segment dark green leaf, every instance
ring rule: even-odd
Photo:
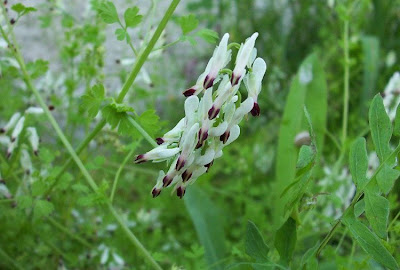
[[[372,192],[366,189],[364,198],[365,202],[365,213],[372,228],[377,235],[382,238],[385,238],[387,235],[386,229],[389,216],[389,201],[385,198],[374,192]]]
[[[218,33],[212,30],[208,29],[201,29],[195,34],[207,42],[213,44],[215,44],[219,39]]]
[[[139,9],[139,8],[135,6],[135,7],[127,9],[124,14],[125,24],[126,22],[126,27],[130,27],[132,28],[137,26],[142,20],[143,15],[138,15]]]
[[[206,193],[202,192],[199,188],[194,185],[187,190],[184,200],[185,205],[194,224],[200,243],[204,246],[205,252],[205,257],[210,267],[207,269],[225,269],[221,261],[226,256],[225,251],[223,223],[221,219],[223,216],[217,208],[208,197]]]
[[[360,137],[353,143],[350,149],[350,169],[352,176],[353,181],[359,190],[361,190],[364,188],[368,181],[366,174],[368,167],[368,159],[366,147],[366,142],[364,138]]]
[[[366,252],[371,255],[373,259],[385,266],[391,269],[398,269],[399,267],[396,261],[393,257],[388,251],[382,244],[377,236],[372,233],[364,224],[356,220],[353,212],[351,212],[344,217],[343,221],[353,236],[353,237]]]
[[[392,134],[392,125],[390,120],[387,114],[384,106],[382,97],[378,93],[374,98],[370,106],[369,115],[369,121],[372,138],[379,159],[382,164],[389,155],[391,151],[389,146],[389,142]]]
[[[17,207],[20,209],[24,209],[32,207],[33,201],[31,196],[23,195],[17,197]]]
[[[354,207],[354,211],[355,217],[359,217],[365,210],[365,203],[364,199],[359,200],[357,203],[356,203]]]
[[[281,261],[285,262],[288,265],[291,260],[296,245],[297,237],[297,229],[296,222],[293,218],[289,217],[287,220],[277,232],[275,237],[275,241],[274,241],[276,249],[277,249],[281,259]]]
[[[117,11],[115,6],[113,2],[109,1],[102,3],[99,7],[99,14],[102,19],[103,19],[105,23],[110,24],[114,23],[119,21],[119,19]]]
[[[400,176],[400,172],[396,169],[392,169],[390,166],[385,163],[382,168],[377,174],[376,177],[377,183],[379,187],[384,194],[387,194],[392,188],[395,182],[399,177]]]
[[[194,14],[189,14],[188,16],[184,16],[180,17],[178,21],[183,33],[183,35],[185,35],[197,28],[199,22],[198,21]]]
[[[50,215],[50,213],[54,211],[54,205],[50,202],[46,200],[37,200],[34,207],[34,217],[33,215],[34,220],[36,220],[42,217]]]
[[[269,247],[265,243],[262,236],[260,232],[254,223],[250,221],[248,221],[247,226],[245,242],[245,250],[248,255],[255,259],[259,262],[266,262],[268,261],[268,257]]]

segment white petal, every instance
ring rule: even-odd
[[[7,131],[15,126],[15,125],[21,116],[22,115],[18,112],[14,114],[13,114],[9,121],[4,128]]]
[[[184,141],[181,142],[182,155],[186,158],[187,157],[192,153],[197,143],[197,137],[199,129],[199,124],[197,123],[195,123],[190,129],[185,137]]]
[[[213,149],[209,148],[208,148],[204,155],[200,156],[197,160],[196,158],[196,164],[202,166],[206,165],[207,164],[211,163],[214,158],[215,154],[215,151]]]
[[[38,107],[30,107],[24,112],[27,114],[43,114],[44,112],[44,110],[42,108]]]
[[[215,137],[219,137],[220,136],[225,132],[228,126],[228,123],[225,121],[221,123],[218,126],[210,128],[209,132],[209,136]]]
[[[239,137],[240,133],[240,129],[238,125],[236,125],[232,127],[230,131],[230,135],[228,140],[227,141],[224,145],[225,146],[227,146],[228,145],[234,141]]]
[[[12,133],[12,138],[15,139],[18,137],[22,130],[24,126],[25,117],[21,117],[18,121]]]

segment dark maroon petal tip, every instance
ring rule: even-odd
[[[11,142],[15,142],[16,138],[15,137],[11,137]]]
[[[11,152],[7,152],[6,155],[6,156],[8,160],[11,156]]]
[[[1,184],[5,185],[6,183],[4,179],[0,179],[0,184]]]
[[[192,96],[196,91],[195,89],[191,88],[186,90],[183,92],[183,95],[186,97]]]
[[[167,187],[171,184],[172,180],[173,180],[170,176],[166,175],[163,179],[163,187]]]
[[[225,144],[229,138],[230,134],[230,131],[226,131],[225,133],[220,136],[220,141],[221,141]]]
[[[161,191],[161,189],[153,188],[152,193],[153,198],[154,198],[160,195]]]
[[[240,79],[240,75],[238,78],[233,72],[232,74],[231,81],[231,85],[234,86],[237,84],[238,84],[238,83]]]
[[[207,75],[204,81],[203,85],[204,89],[207,89],[213,86],[213,85],[215,78],[208,77],[210,76],[208,75]]]
[[[0,128],[0,133],[5,133],[6,130],[4,128]]]
[[[190,172],[186,170],[185,170],[182,175],[182,179],[184,183],[185,182],[188,181],[191,177],[192,176],[192,172]]]
[[[156,137],[156,141],[158,145],[160,145],[164,143],[165,142],[163,138],[162,137],[158,137],[157,139]]]
[[[180,156],[178,159],[176,166],[176,170],[178,171],[182,169],[185,165],[186,161]]]
[[[139,154],[141,155],[138,155],[135,159],[134,163],[137,164],[143,163],[147,161],[144,156],[144,154]]]
[[[214,163],[214,159],[213,161],[205,165],[203,165],[207,168],[206,172],[208,172],[210,168],[213,164]]]
[[[251,114],[256,117],[257,116],[261,115],[260,114],[260,108],[257,102],[255,102],[251,111]]]
[[[220,111],[219,107],[218,109],[215,109],[214,104],[208,112],[208,115],[210,120],[214,119],[218,114]]]
[[[54,105],[49,105],[48,108],[51,112],[52,111],[55,109]]]
[[[38,156],[39,152],[38,150],[34,150],[33,152],[35,156]]]
[[[177,196],[181,199],[182,199],[185,193],[185,188],[181,186],[177,188]]]

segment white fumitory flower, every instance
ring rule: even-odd
[[[37,157],[38,153],[39,143],[39,139],[36,128],[32,127],[28,127],[27,129],[29,137],[28,138],[34,153]]]
[[[174,185],[173,189],[180,198],[184,196],[187,186],[191,185],[202,175],[208,171],[213,164],[214,160],[220,158],[223,154],[223,149],[237,139],[240,134],[239,124],[250,111],[255,116],[259,115],[260,110],[257,102],[266,68],[265,61],[257,57],[257,51],[254,47],[258,33],[255,33],[242,44],[237,55],[236,64],[234,71],[224,70],[224,76],[221,71],[228,63],[231,57],[231,52],[228,48],[228,34],[224,35],[219,45],[215,50],[212,57],[208,63],[205,71],[198,79],[195,86],[188,89],[183,93],[187,98],[184,105],[185,115],[173,129],[156,139],[159,146],[148,152],[137,156],[134,163],[140,163],[151,160],[154,162],[169,161],[170,165],[167,173],[161,170],[151,193],[153,197],[159,196],[162,190],[170,185]],[[243,102],[239,104],[238,91],[242,80],[244,80],[248,92],[247,97]],[[197,97],[201,92],[205,92],[202,97]],[[218,86],[213,93],[214,85]]]
[[[20,118],[16,124],[11,136],[11,141],[15,141],[18,137],[22,131],[24,126],[25,118],[24,116]]]
[[[395,117],[397,108],[400,103],[400,74],[399,72],[395,72],[387,84],[383,93],[384,97],[383,98],[384,107],[385,107],[391,121],[393,121]]]
[[[30,107],[24,112],[27,114],[43,114],[44,112],[44,110],[40,107]]]
[[[5,133],[14,127],[19,119],[20,119],[21,115],[21,113],[17,112],[18,113],[14,113],[7,124],[4,127],[0,129],[0,133]]]

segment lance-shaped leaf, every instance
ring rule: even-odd
[[[391,151],[389,146],[389,142],[392,134],[392,125],[384,107],[383,101],[382,97],[378,94],[374,98],[370,106],[369,115],[369,122],[372,138],[379,159],[382,164],[389,155]]]
[[[377,235],[382,238],[385,238],[387,235],[386,229],[389,215],[389,201],[385,198],[381,196],[376,192],[367,189],[365,193],[364,202],[365,200],[365,210],[366,216],[372,228]]]
[[[353,237],[366,252],[375,260],[390,269],[400,269],[396,261],[386,248],[382,244],[377,236],[372,233],[364,224],[356,220],[352,211],[351,211],[344,217],[343,221],[353,236]]]
[[[260,232],[254,223],[248,220],[247,227],[245,243],[245,250],[248,255],[255,259],[259,262],[266,262],[268,261],[268,257],[269,247],[266,245]]]
[[[291,260],[296,245],[297,237],[297,231],[296,222],[293,218],[289,217],[287,220],[277,232],[275,237],[275,241],[274,241],[276,249],[277,249],[281,259],[281,261],[288,265]]]
[[[386,164],[384,164],[382,168],[378,173],[376,177],[377,183],[379,187],[384,194],[387,194],[392,188],[394,184],[394,183],[398,178],[400,176],[400,172],[397,170],[392,168]]]
[[[353,181],[359,190],[361,190],[364,188],[368,181],[366,174],[368,167],[368,159],[366,147],[366,142],[364,138],[360,137],[353,143],[350,149],[350,169]]]

